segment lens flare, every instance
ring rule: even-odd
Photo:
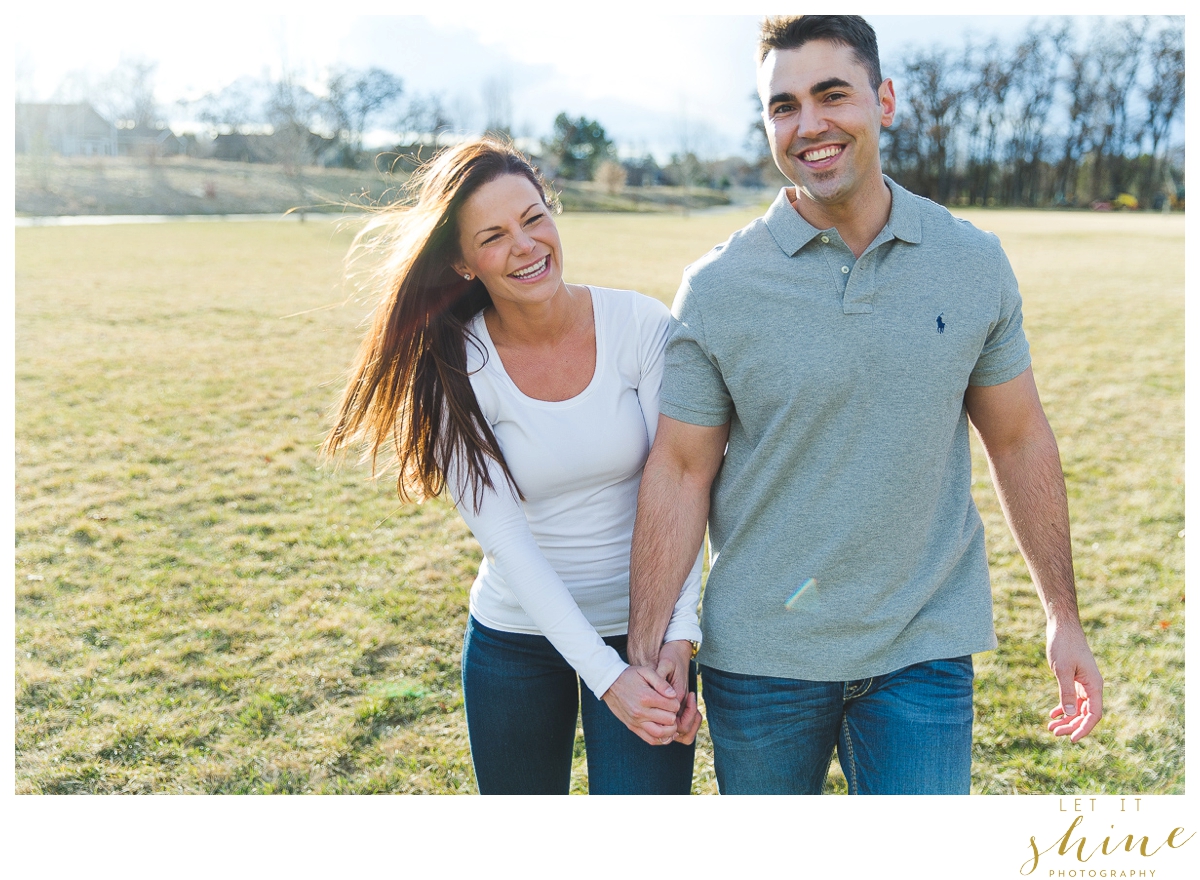
[[[800,595],[808,588],[816,583],[815,578],[807,578],[785,603],[786,610],[792,610]]]

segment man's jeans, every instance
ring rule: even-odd
[[[472,758],[480,794],[568,794],[577,720],[581,710],[590,794],[690,794],[695,746],[678,743],[650,746],[633,733],[585,686],[581,688],[577,673],[544,636],[496,631],[469,617],[464,643],[463,688]],[[626,659],[626,635],[605,637],[604,641]]]
[[[821,682],[736,674],[701,665],[701,676],[719,790],[723,794],[821,794],[835,744],[850,794],[969,794],[973,711],[973,664],[969,656],[924,662],[879,676],[850,682]]]

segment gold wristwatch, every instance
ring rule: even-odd
[[[698,652],[700,648],[700,642],[693,640],[689,640],[692,647],[691,654],[691,659],[694,660],[697,656]]]

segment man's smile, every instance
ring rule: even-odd
[[[803,151],[799,153],[800,160],[809,164],[815,164],[825,162],[833,159],[840,155],[845,149],[845,144],[832,144],[817,148]]]

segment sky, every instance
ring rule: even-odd
[[[157,94],[174,129],[188,127],[188,114],[174,102],[216,91],[243,75],[277,75],[286,67],[313,84],[331,67],[383,67],[403,79],[407,95],[436,93],[462,124],[482,126],[485,83],[503,83],[511,97],[513,131],[517,136],[545,137],[559,112],[600,120],[625,156],[652,152],[661,158],[687,144],[704,159],[741,152],[754,117],[754,49],[759,15],[676,14],[659,4],[610,4],[581,16],[561,4],[424,5],[425,15],[371,14],[372,4],[357,5],[364,15],[332,16],[326,3],[318,13],[297,5],[219,4],[191,8],[183,18],[163,13],[168,6],[121,3],[79,10],[65,17],[58,6],[25,7],[15,15],[17,97],[48,101],[66,76],[82,69],[95,78],[113,69],[123,56],[156,61]],[[937,45],[957,49],[965,38],[1014,40],[1033,18],[1029,14],[997,16],[866,15],[877,30],[885,70],[910,47]],[[678,9],[733,9],[735,4],[692,4]],[[408,3],[390,3],[386,9],[403,11]]]

